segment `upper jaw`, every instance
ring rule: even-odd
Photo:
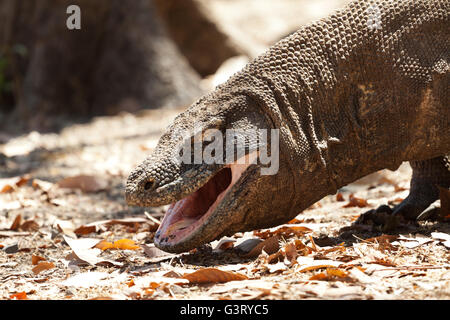
[[[205,184],[207,180],[224,166],[218,166],[204,165],[202,166],[196,166],[180,175],[170,182],[150,191],[145,190],[145,185],[149,178],[143,172],[141,175],[131,174],[127,182],[125,193],[125,198],[128,205],[134,205],[144,207],[153,207],[165,205],[172,203],[181,199],[195,191]]]

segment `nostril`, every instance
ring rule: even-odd
[[[147,181],[144,186],[144,189],[147,190],[151,189],[153,187],[154,183],[154,181]]]

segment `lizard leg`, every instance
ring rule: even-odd
[[[439,157],[422,161],[410,161],[410,164],[413,170],[410,188],[410,192],[407,198],[402,201],[399,205],[394,208],[393,213],[395,215],[400,215],[407,219],[415,220],[420,214],[439,198],[439,190],[437,186],[448,188],[450,187],[450,171],[446,166],[446,161],[444,157]]]

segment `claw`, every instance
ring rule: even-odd
[[[439,218],[440,214],[440,200],[437,200],[433,203],[421,213],[420,213],[416,219],[417,221],[432,220],[436,220]]]

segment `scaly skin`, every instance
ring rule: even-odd
[[[276,44],[213,92],[196,102],[185,112],[179,115],[161,138],[153,154],[132,172],[128,180],[125,197],[130,205],[159,206],[179,200],[200,188],[222,165],[179,165],[173,159],[173,152],[184,140],[175,134],[178,128],[191,128],[194,123],[202,122],[204,129],[251,128],[280,129],[280,169],[276,175],[260,176],[258,165],[251,165],[204,224],[183,241],[172,241],[155,236],[155,244],[166,251],[182,252],[223,236],[238,232],[273,226],[286,222],[323,197],[334,193],[341,187],[371,173],[384,168],[395,169],[404,161],[416,163],[450,154],[450,113],[448,95],[450,62],[449,55],[449,20],[450,5],[448,0],[356,1],[327,18],[306,26]],[[434,201],[435,194],[421,191],[419,178],[413,178],[413,186],[408,205],[416,216],[423,206]],[[424,182],[450,185],[450,178],[434,179],[434,172]],[[420,169],[414,168],[414,174],[420,176]]]

